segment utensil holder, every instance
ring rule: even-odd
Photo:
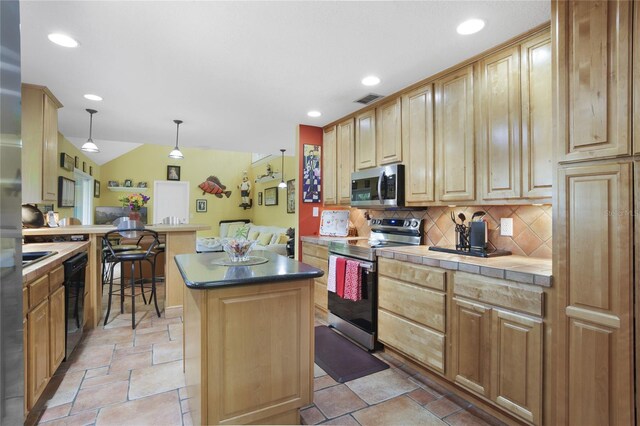
[[[470,228],[464,225],[456,225],[455,229],[456,235],[456,250],[465,251],[470,251],[470,239],[469,241],[470,233]]]

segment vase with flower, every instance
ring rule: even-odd
[[[141,193],[133,193],[122,197],[118,199],[124,207],[128,207],[130,211],[129,214],[129,219],[139,221],[141,220],[140,210],[151,198]]]

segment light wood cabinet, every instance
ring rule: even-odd
[[[53,292],[49,298],[49,326],[50,348],[50,371],[54,372],[62,362],[65,356],[65,332],[66,328],[65,307],[65,287],[60,287]]]
[[[636,0],[634,8],[633,27],[634,28],[633,39],[633,79],[632,85],[633,87],[633,126],[634,154],[640,153],[640,59],[640,7]],[[638,418],[637,422],[640,423],[640,399],[638,403]],[[640,398],[640,392],[638,392],[639,398]]]
[[[57,109],[63,106],[46,87],[27,84],[22,84],[22,142],[23,146],[22,155],[22,203],[40,203],[44,201],[57,201],[57,177],[58,157],[57,146],[58,132]]]
[[[475,158],[474,115],[474,78],[473,65],[469,65],[435,81],[436,141],[436,187],[439,201],[449,202],[456,201],[473,201],[475,197]]]
[[[530,199],[543,198],[550,198],[552,194],[553,169],[552,118],[550,113],[552,109],[551,56],[551,41],[549,31],[527,40],[521,44],[521,82],[522,104],[522,197]]]
[[[492,312],[491,399],[511,413],[533,424],[542,424],[542,385],[542,333],[543,327],[542,320],[494,308]]]
[[[27,404],[29,408],[33,407],[35,403],[44,390],[48,382],[50,375],[50,364],[49,317],[49,301],[45,300],[32,310],[27,316],[28,340],[27,364],[26,379],[27,389],[26,394],[28,399]]]
[[[376,152],[377,145],[376,140],[376,111],[372,109],[355,116],[355,169],[360,170],[368,168],[375,167],[377,159]]]
[[[634,349],[632,323],[633,301],[632,252],[632,163],[623,161],[608,161],[589,165],[576,165],[561,167],[558,171],[558,204],[557,225],[554,230],[554,256],[558,261],[553,281],[558,293],[558,319],[556,327],[557,401],[568,401],[558,406],[555,421],[559,423],[586,424],[633,424],[634,401],[633,390],[633,358]]]
[[[407,205],[418,205],[427,202],[435,201],[435,151],[434,128],[434,96],[432,84],[427,84],[407,93],[402,96],[402,149],[404,153],[404,162],[406,166],[405,181],[405,201]]]
[[[25,418],[27,414],[31,407],[29,404],[29,384],[26,378],[28,374],[28,357],[25,355],[29,353],[28,330],[28,323],[25,315],[23,319],[23,370],[25,379],[24,380],[24,390],[23,407]]]
[[[456,383],[463,387],[484,397],[489,397],[491,358],[491,308],[486,305],[454,297],[452,303],[451,335],[452,343],[452,355],[451,376]]]
[[[354,120],[350,119],[337,124],[337,145],[336,149],[337,155],[337,200],[338,204],[350,204],[351,198],[351,174],[354,170]]]
[[[521,197],[521,172],[520,161],[521,155],[520,130],[521,126],[520,99],[520,62],[519,47],[515,46],[484,58],[480,63],[482,85],[480,90],[481,96],[482,159],[481,163],[482,197],[487,200],[517,198]]]
[[[606,158],[631,154],[630,137],[630,69],[632,2],[620,0],[602,2],[594,1],[584,2],[580,1],[554,2],[554,17],[553,22],[557,23],[556,45],[557,65],[558,135],[560,135],[557,154],[559,162]]]
[[[402,140],[401,136],[402,132],[401,117],[401,97],[385,103],[376,108],[376,153],[378,166],[402,161]]]
[[[324,271],[324,276],[314,279],[314,299],[315,307],[321,311],[325,316],[328,311],[328,292],[327,288],[328,262],[328,247],[306,242],[302,242],[302,257],[301,261]]]
[[[337,174],[336,153],[337,130],[335,125],[331,127],[324,129],[323,138],[323,147],[322,152],[323,160],[322,164],[323,170],[323,177],[322,188],[323,200],[325,204],[337,204],[336,178]]]

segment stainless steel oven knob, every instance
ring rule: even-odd
[[[405,220],[403,224],[404,227],[408,227],[410,226],[410,222],[409,220]]]
[[[419,226],[419,221],[415,219],[414,218],[411,222],[411,227],[416,228]]]

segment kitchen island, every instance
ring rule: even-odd
[[[102,238],[107,232],[117,229],[112,225],[75,225],[77,226],[32,228],[22,230],[23,237],[47,237],[81,235],[89,242],[89,259],[88,268],[90,272],[86,284],[87,297],[86,302],[87,306],[86,328],[95,328],[99,323],[102,315],[101,262]],[[173,259],[176,254],[195,253],[196,231],[211,229],[206,225],[191,224],[187,225],[147,225],[147,229],[155,231],[165,239],[165,280],[166,290],[165,307],[182,306],[182,280]]]
[[[215,263],[227,259],[226,253],[207,253],[176,256],[175,261],[184,280],[184,366],[193,424],[300,424],[299,409],[313,402],[314,333],[313,280],[323,274],[321,270],[268,251],[255,251],[251,255],[266,258],[266,263],[250,266],[221,266]]]

